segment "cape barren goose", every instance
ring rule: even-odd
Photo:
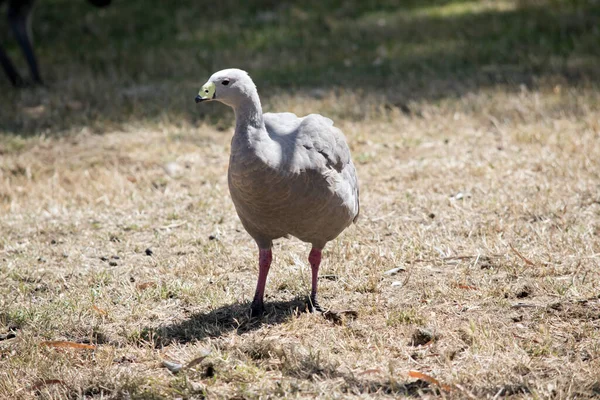
[[[309,306],[311,310],[323,311],[317,300],[317,280],[322,251],[327,242],[331,241],[356,220],[359,214],[359,186],[355,168],[343,133],[333,125],[333,121],[318,114],[299,117],[292,113],[263,113],[255,84],[244,70],[227,69],[214,73],[202,87],[195,99],[197,103],[205,101],[219,101],[233,108],[236,119],[235,132],[232,139],[228,176],[230,193],[238,215],[244,227],[256,242],[259,248],[259,271],[257,287],[251,307],[251,316],[260,316],[264,311],[264,294],[266,281],[272,259],[272,240],[290,235],[313,245],[308,258],[312,272],[312,287]]]

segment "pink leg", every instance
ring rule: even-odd
[[[312,248],[308,259],[310,263],[311,267],[312,275],[312,285],[310,299],[310,304],[311,312],[315,310],[321,312],[323,311],[318,303],[317,298],[318,274],[319,268],[321,261],[321,255],[322,257],[321,249]]]
[[[272,259],[272,252],[270,248],[268,249],[259,249],[259,273],[256,291],[251,307],[251,316],[256,317],[262,315],[264,312],[264,295],[267,277]]]

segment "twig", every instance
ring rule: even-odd
[[[187,224],[187,221],[182,221],[182,222],[170,224],[171,225],[162,226],[155,229],[159,230],[164,230],[176,228],[184,225]]]
[[[511,306],[513,308],[540,308],[544,306],[534,304],[520,303],[516,303]]]
[[[459,260],[465,260],[476,259],[477,261],[481,258],[480,254],[476,255],[470,255],[456,256],[442,257],[438,259],[414,259],[406,262],[411,264],[416,263],[422,263],[429,262],[434,263],[440,260],[444,262],[448,261]],[[483,256],[489,258],[497,258],[501,255],[493,254],[494,255]]]
[[[534,263],[525,257],[518,251],[509,243],[509,245],[512,251],[522,260],[528,265],[531,266],[535,266],[535,263]]]

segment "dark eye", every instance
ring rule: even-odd
[[[229,84],[229,80],[228,79],[224,79],[222,82],[222,86],[223,85],[227,86]]]

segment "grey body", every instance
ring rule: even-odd
[[[342,132],[334,126],[332,121],[314,113],[300,119],[293,113],[267,113],[263,115],[264,128],[238,124],[232,142],[228,178],[230,192],[240,219],[245,228],[261,248],[270,248],[273,240],[286,235],[291,235],[320,249],[329,241],[335,238],[357,218],[359,211],[359,192],[356,171],[351,159],[349,150]]]

